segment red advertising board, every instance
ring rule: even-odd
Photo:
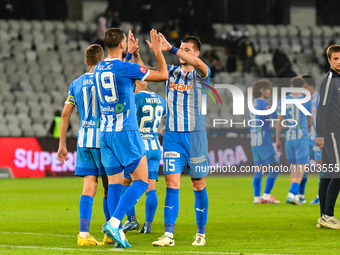
[[[43,139],[31,138],[0,138],[0,146],[1,150],[0,157],[0,167],[9,168],[15,178],[30,177],[60,176],[69,176],[74,174],[76,153],[75,148],[75,139],[68,140],[73,150],[69,150],[69,160],[62,166],[57,159],[56,152],[58,148],[58,139],[48,138]]]

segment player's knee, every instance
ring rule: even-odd
[[[205,180],[201,180],[197,181],[192,181],[192,186],[195,191],[199,191],[203,190],[206,186]]]

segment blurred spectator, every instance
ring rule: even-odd
[[[56,110],[54,113],[55,116],[50,126],[49,133],[52,137],[56,138],[60,138],[60,128],[61,116],[61,112],[60,110]],[[67,131],[69,131],[71,129],[71,125],[70,123]]]
[[[254,58],[256,54],[253,42],[250,40],[248,31],[247,33],[246,31],[244,37],[240,39],[239,44],[239,56],[243,63],[243,72],[245,73],[249,73],[251,72],[251,68],[254,64]]]
[[[211,77],[214,78],[216,73],[220,72],[225,70],[225,64],[221,58],[218,55],[215,50],[209,50],[204,53],[202,58],[204,59],[203,61],[208,65],[211,71]]]
[[[151,23],[152,9],[152,5],[150,0],[144,0],[144,1],[141,7],[141,33],[149,33],[149,32],[151,29]]]
[[[168,21],[161,29],[162,34],[168,39],[170,43],[176,45],[178,44],[180,39],[179,34],[179,30],[176,25],[173,21],[174,20],[170,19]]]
[[[200,27],[201,31],[202,41],[206,42],[207,43],[213,43],[214,41],[214,31],[212,26],[213,22],[212,12],[210,11],[206,13],[206,17],[203,20]]]
[[[226,46],[226,52],[228,57],[227,62],[227,72],[235,72],[237,67],[237,63],[238,47],[236,35],[236,32],[232,30],[227,33]]]
[[[106,29],[107,31],[107,19],[106,14],[102,13],[104,14],[100,14],[96,19],[97,27],[97,35],[96,39],[94,43],[97,44],[101,45],[104,50],[105,48],[104,41],[105,33]],[[106,13],[108,13],[110,9],[108,9]]]
[[[278,49],[276,49],[273,54],[273,63],[277,79],[278,78],[291,78],[297,76],[297,74],[292,70],[292,66],[291,62],[287,56],[284,52]],[[278,79],[278,83],[279,87],[289,87],[290,85],[290,79]]]
[[[187,4],[183,9],[183,11],[179,10],[180,14],[181,12],[180,26],[181,32],[184,34],[197,36],[196,25],[196,12],[194,7],[194,3],[192,0],[188,0],[187,3]]]
[[[115,11],[114,12],[110,9],[108,9],[106,13],[107,23],[107,28],[119,28],[121,24],[119,12]]]

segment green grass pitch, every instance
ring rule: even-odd
[[[111,246],[103,246],[81,247],[76,244],[76,237],[78,233],[79,214],[78,204],[82,189],[82,178],[8,179],[0,179],[0,254],[104,254],[116,252],[130,254],[310,254],[340,254],[339,241],[339,232],[335,230],[316,229],[316,225],[319,214],[319,206],[306,204],[302,206],[289,205],[284,202],[290,184],[288,178],[282,176],[278,178],[272,193],[277,199],[281,200],[281,204],[271,205],[264,204],[253,205],[252,178],[229,178],[216,176],[207,178],[207,187],[209,199],[209,214],[206,232],[207,246],[194,248],[191,244],[196,231],[194,203],[194,196],[188,176],[182,178],[180,194],[180,210],[175,229],[175,236],[176,245],[172,247],[154,247],[150,244],[164,232],[163,214],[165,191],[165,179],[161,175],[157,190],[159,203],[152,229],[153,234],[140,234],[136,232],[127,232],[127,237],[133,248],[116,250]],[[102,211],[102,187],[98,185],[98,191],[94,201],[90,233],[98,239],[104,238],[99,229],[104,222],[104,215]],[[318,179],[314,176],[307,181],[306,195],[308,202],[314,198],[317,192]],[[144,209],[145,195],[143,195],[136,207],[137,218],[141,226],[144,221]],[[334,214],[339,215],[339,203]]]

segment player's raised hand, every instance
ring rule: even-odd
[[[62,148],[64,147],[59,147],[57,154],[57,158],[61,164],[64,164],[65,160],[67,161],[68,157],[68,151],[66,147]]]
[[[128,35],[128,52],[132,54],[134,54],[136,50],[137,50],[139,46],[138,45],[138,39],[135,39],[133,34],[130,29]]]
[[[158,34],[159,34],[161,39],[162,47],[161,46],[162,51],[168,51],[170,50],[172,46],[171,45],[165,38],[163,34],[159,32]]]
[[[147,40],[146,41],[151,49],[155,52],[157,51],[161,51],[161,40],[160,35],[158,35],[157,31],[154,29],[153,28],[150,32],[150,36],[151,42]]]

